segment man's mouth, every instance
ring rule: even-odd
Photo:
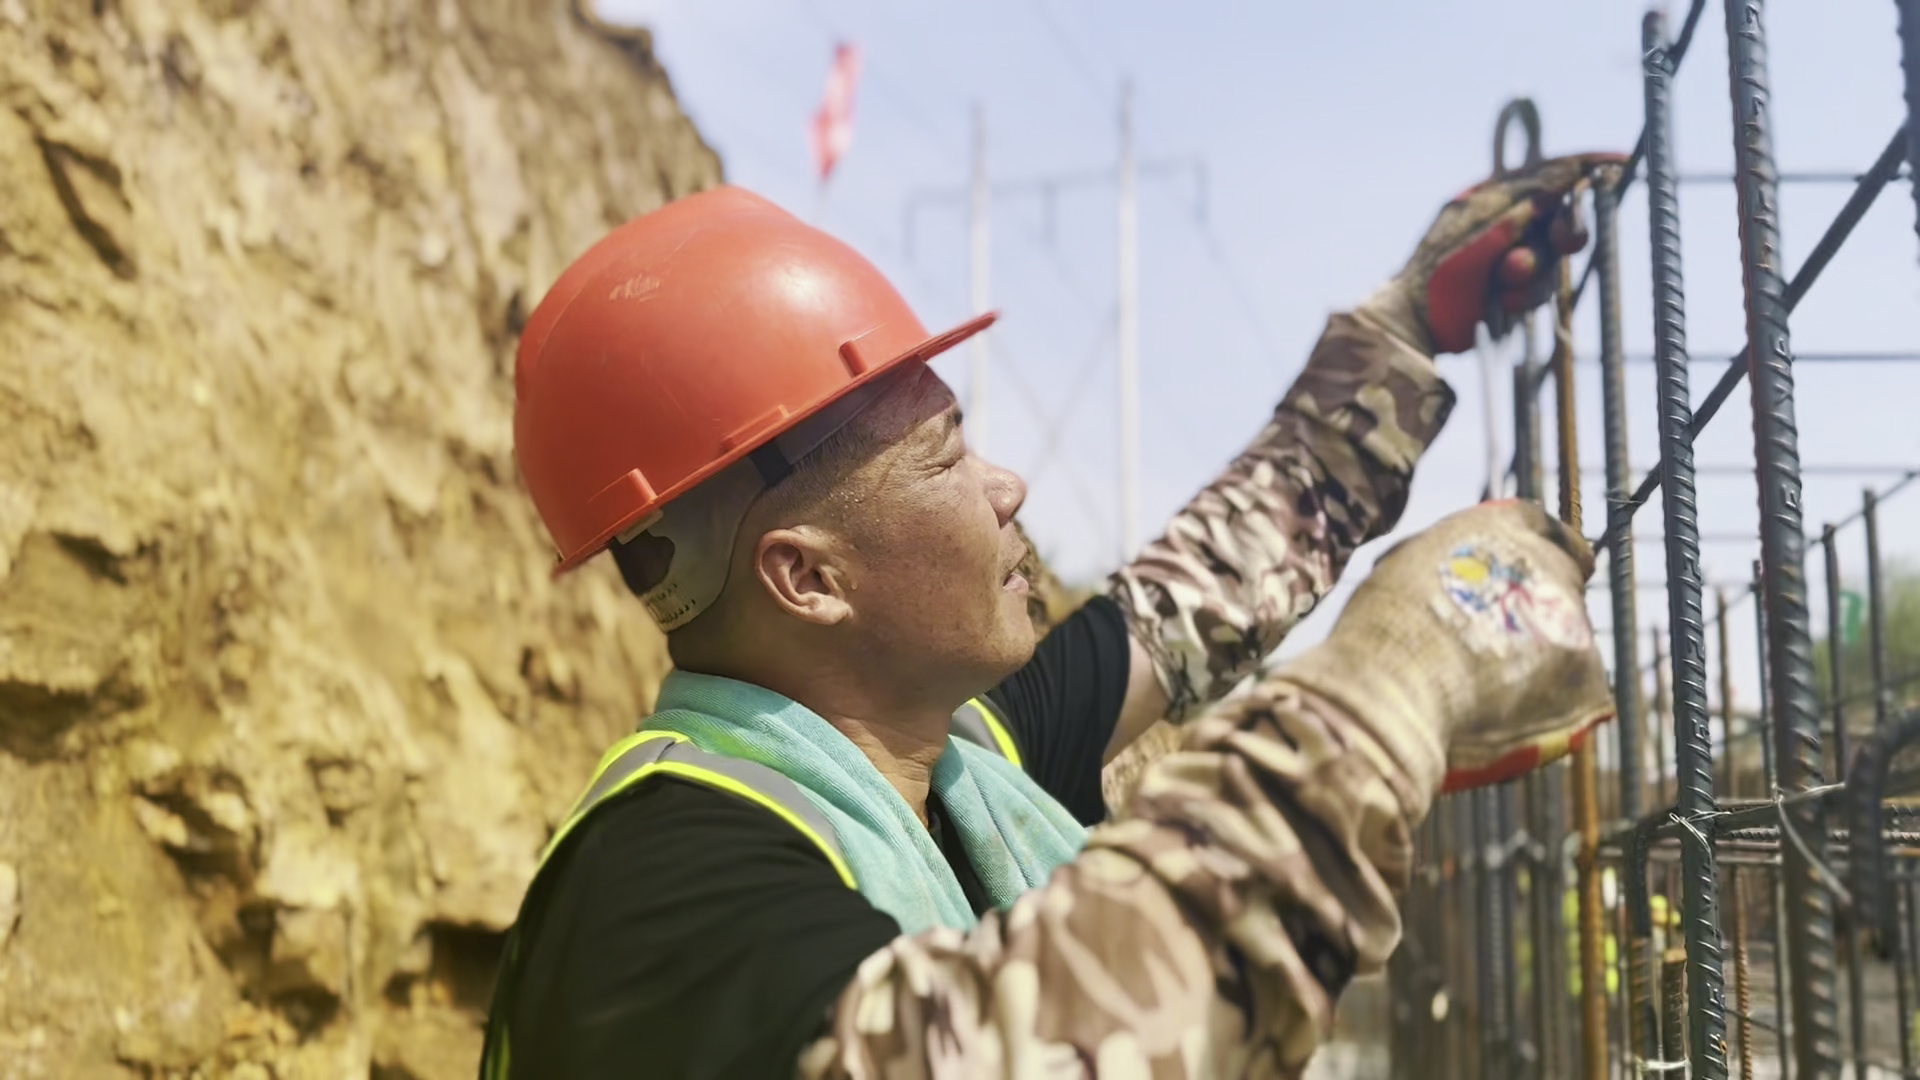
[[[1020,565],[1026,560],[1031,553],[1031,548],[1023,542],[1020,546],[1019,555],[1014,559],[1007,573],[1003,579],[1003,588],[1009,591],[1015,591],[1026,592],[1032,585],[1019,570]]]

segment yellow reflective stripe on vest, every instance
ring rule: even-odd
[[[643,767],[615,790],[621,790],[656,772],[691,779],[743,797],[768,809],[792,826],[817,846],[833,866],[845,885],[851,889],[857,888],[856,880],[850,868],[836,847],[786,805],[734,778],[700,766],[678,761],[662,761]]]
[[[1016,767],[1024,766],[1016,743],[1001,721],[995,709],[982,698],[973,698],[962,709],[972,708],[993,741],[992,749],[997,749],[1000,754]],[[961,733],[964,738],[968,736],[963,724]]]
[[[623,738],[606,751],[596,766],[587,784],[540,855],[538,865],[543,865],[567,836],[592,808],[613,792],[596,793],[595,788],[609,769],[633,747],[658,739],[669,739],[675,742],[686,742],[686,736],[674,732],[656,731],[641,731]],[[623,790],[629,785],[623,782],[613,790]]]
[[[696,755],[721,764],[757,769],[765,768],[703,752],[680,733],[663,731],[640,731],[619,741],[603,755],[588,785],[543,852],[540,861],[541,867],[571,832],[594,809],[652,775],[661,774],[683,778],[744,798],[774,813],[818,847],[848,888],[857,888],[855,877],[836,845],[785,802],[720,769],[685,760],[655,760],[642,765],[610,786],[602,784],[607,774],[629,751],[650,741],[663,740],[685,745]],[[805,798],[795,787],[794,797]],[[767,769],[772,778],[779,775]]]
[[[522,907],[522,918],[548,860],[577,826],[599,807],[653,775],[665,775],[697,783],[748,800],[773,813],[818,847],[848,889],[857,889],[857,880],[839,848],[831,822],[792,780],[767,766],[704,751],[680,733],[642,730],[619,741],[602,756],[591,779],[543,851]],[[506,1080],[510,1074],[510,1016],[519,956],[520,920],[508,932],[487,1025],[480,1069],[481,1080]]]

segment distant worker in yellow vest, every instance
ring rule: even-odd
[[[1358,545],[1389,532],[1405,505],[1414,466],[1453,404],[1431,357],[1472,346],[1476,323],[1529,310],[1550,293],[1554,260],[1584,244],[1562,209],[1566,194],[1606,155],[1560,159],[1473,189],[1446,206],[1404,270],[1359,308],[1336,315],[1269,424],[1098,596],[1036,643],[1014,518],[1026,494],[1021,479],[969,452],[955,397],[926,363],[992,323],[991,314],[930,334],[876,269],[845,245],[738,188],[697,194],[622,226],[565,271],[528,320],[516,365],[516,447],[525,482],[568,571],[605,550],[665,632],[676,667],[637,733],[613,747],[550,846],[505,951],[482,1070],[485,1077],[1297,1075],[1329,1027],[1335,1000],[1354,975],[1379,969],[1400,936],[1392,892],[1410,872],[1412,830],[1440,789],[1507,778],[1565,752],[1611,709],[1582,598],[1592,553],[1530,503],[1467,509],[1396,547],[1353,598],[1329,639],[1210,713],[1328,592]],[[1182,751],[1150,767],[1124,820],[1102,824],[1101,767],[1158,719],[1192,722]]]

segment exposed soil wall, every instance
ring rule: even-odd
[[[666,663],[659,639],[606,564],[554,586],[546,538],[520,488],[511,454],[512,346],[523,315],[568,260],[620,221],[720,179],[719,163],[679,109],[642,33],[613,38],[558,0],[93,0],[0,0],[0,1076],[471,1077],[484,986],[540,844],[603,748],[644,712]]]

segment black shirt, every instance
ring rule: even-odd
[[[860,962],[900,933],[898,923],[845,885],[812,842],[762,807],[702,785],[656,776],[594,812],[555,854],[521,916],[521,961],[509,1020],[514,1076],[573,1080],[627,1078],[789,1077],[801,1049],[821,1032],[829,1008]],[[1113,601],[1098,596],[1052,630],[1029,663],[989,694],[1013,735],[1028,773],[1085,824],[1105,817],[1100,780],[1104,749],[1112,737],[1128,682],[1130,653],[1123,617]],[[977,910],[985,907],[984,891],[934,805],[936,836]]]

